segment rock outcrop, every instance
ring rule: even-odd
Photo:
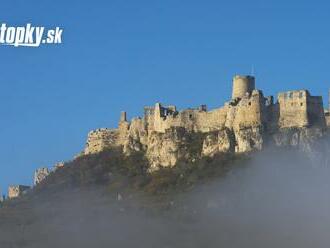
[[[211,132],[205,135],[203,142],[202,150],[201,152],[202,156],[207,156],[212,157],[217,154],[220,153],[234,153],[235,151],[235,137],[234,132],[226,128],[225,129],[218,131]]]
[[[249,127],[238,129],[235,133],[236,143],[235,152],[238,153],[243,153],[250,152],[258,150],[261,150],[263,147],[264,139],[264,135],[262,127],[258,126],[255,127],[251,126],[253,127]]]
[[[303,127],[279,129],[272,133],[266,132],[263,126],[255,126],[236,128],[238,129],[223,128],[220,130],[205,132],[197,132],[189,130],[183,127],[171,127],[162,132],[153,131],[149,132],[145,127],[142,119],[134,119],[125,131],[125,136],[117,131],[106,129],[101,129],[96,132],[90,133],[85,154],[95,153],[101,151],[106,148],[121,146],[124,154],[128,156],[136,152],[143,152],[148,160],[150,165],[150,171],[154,171],[161,167],[174,167],[179,161],[190,162],[202,157],[212,157],[218,154],[235,154],[249,153],[262,150],[266,144],[272,144],[283,147],[288,146],[293,147],[309,154],[313,154],[320,149],[324,149],[318,141],[326,136],[326,130],[322,128]],[[118,137],[122,135],[123,144],[118,143],[115,137]]]
[[[184,128],[176,127],[168,129],[164,133],[152,132],[149,137],[148,144],[146,152],[146,156],[150,164],[150,171],[154,171],[160,167],[172,167],[176,165],[180,161],[189,162],[193,162],[200,154],[202,144],[200,139],[195,134],[187,132]]]
[[[139,118],[134,118],[131,123],[126,134],[125,140],[123,143],[123,150],[124,154],[129,155],[135,152],[145,151],[147,146],[148,140],[148,135],[145,129],[143,121]]]
[[[295,148],[305,153],[314,160],[327,159],[323,155],[327,155],[330,150],[330,139],[328,131],[324,129],[316,128],[286,128],[280,130],[276,133],[272,137],[276,146],[285,147]]]
[[[36,185],[42,182],[50,173],[49,169],[44,167],[42,168],[40,168],[36,169],[35,173],[34,174],[34,185]]]
[[[8,191],[8,198],[11,199],[16,198],[23,195],[24,194],[29,190],[30,190],[31,187],[30,186],[20,185],[11,185],[13,186],[9,186]]]

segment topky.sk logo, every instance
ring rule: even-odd
[[[22,46],[29,47],[38,47],[42,44],[62,44],[62,39],[63,29],[56,27],[53,29],[46,30],[46,27],[35,27],[28,23],[23,27],[9,27],[6,23],[2,23],[0,27],[0,45],[10,45],[16,47]]]

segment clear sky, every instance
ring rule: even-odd
[[[134,0],[89,0],[71,1],[65,0],[7,1],[1,0],[0,11],[0,21],[15,26],[24,26],[29,23],[50,28],[57,26],[64,28],[62,45],[47,45],[37,48],[0,46],[0,118],[0,187],[4,193],[9,184],[31,184],[35,167],[50,166],[59,161],[68,160],[83,149],[88,131],[100,127],[116,127],[120,111],[127,110],[129,118],[142,114],[144,105],[152,105],[157,101],[167,104],[175,104],[181,109],[206,103],[210,109],[220,106],[230,97],[231,79],[234,74],[249,74],[254,66],[257,87],[267,95],[275,95],[280,91],[307,88],[314,95],[322,95],[326,104],[329,84],[330,30],[330,5],[328,1],[244,0],[217,1],[169,0],[138,1]]]

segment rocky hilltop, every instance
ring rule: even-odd
[[[135,118],[128,122],[126,112],[121,113],[118,128],[114,129],[105,128],[94,130],[89,133],[85,149],[81,155],[95,154],[118,146],[126,156],[136,152],[143,152],[149,162],[149,171],[154,171],[162,167],[174,167],[179,161],[192,162],[203,157],[211,157],[217,154],[241,154],[261,150],[268,144],[274,144],[278,146],[294,146],[310,154],[320,148],[318,140],[327,135],[327,130],[330,118],[328,112],[324,110],[322,96],[313,96],[306,90],[298,90],[279,93],[275,103],[273,96],[264,97],[262,91],[255,88],[255,78],[251,76],[234,76],[232,98],[222,107],[208,111],[206,105],[202,105],[197,108],[178,111],[176,106],[163,106],[157,102],[154,107],[144,107],[144,116]]]
[[[324,109],[322,96],[312,96],[308,90],[298,90],[279,93],[275,102],[273,96],[265,97],[262,91],[255,88],[255,78],[251,76],[234,76],[232,84],[232,97],[221,107],[209,111],[205,105],[180,111],[174,105],[166,106],[157,103],[153,106],[145,107],[143,117],[137,117],[128,121],[126,112],[121,112],[118,127],[113,129],[107,128],[101,128],[89,132],[85,148],[76,158],[92,156],[107,151],[114,150],[127,157],[132,157],[138,153],[144,160],[144,167],[148,173],[154,172],[162,168],[172,168],[180,164],[190,165],[202,160],[217,157],[232,157],[248,154],[262,150],[267,146],[288,147],[293,147],[303,152],[310,158],[319,160],[330,161],[330,159],[324,157],[330,149],[328,134],[330,123],[330,116],[328,111]],[[44,168],[37,169],[34,176],[35,185],[39,184],[57,169],[63,167],[65,163],[60,163],[51,170]],[[14,198],[20,195],[29,188],[22,185],[14,185],[9,188],[8,193],[9,198]]]
[[[56,164],[52,169],[40,168],[35,171],[34,178],[35,187],[16,185],[9,187],[8,195],[12,200],[0,202],[0,247],[88,247],[95,246],[131,247],[136,244],[140,247],[210,247],[211,243],[226,247],[228,237],[237,242],[237,234],[248,234],[239,246],[263,247],[271,243],[268,235],[283,230],[283,235],[272,242],[277,245],[279,240],[287,240],[289,225],[294,224],[290,231],[295,230],[304,238],[313,233],[320,220],[320,210],[324,209],[323,223],[317,233],[329,237],[326,231],[328,207],[330,146],[329,137],[329,113],[324,109],[322,97],[312,96],[306,89],[279,93],[276,101],[271,97],[264,97],[262,91],[255,89],[255,78],[250,76],[235,76],[233,82],[233,93],[231,99],[222,107],[208,111],[206,106],[178,111],[175,106],[162,106],[159,102],[152,107],[145,107],[144,116],[127,120],[126,112],[121,113],[118,128],[113,129],[103,128],[89,132],[85,150],[73,160]],[[298,239],[295,245],[290,237],[288,247],[300,247],[303,239]],[[301,235],[301,227],[312,227],[305,235]],[[267,237],[260,245],[253,243],[261,237]],[[250,239],[252,228],[256,228],[255,239]],[[311,224],[307,217],[313,216],[317,223]],[[278,227],[279,220],[287,225]],[[258,226],[259,221],[265,221],[264,225]],[[306,215],[306,208],[313,215]],[[280,228],[266,230],[270,226]],[[308,220],[303,225],[301,220]]]

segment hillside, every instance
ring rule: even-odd
[[[76,221],[81,211],[92,219],[93,214],[97,216],[101,213],[93,213],[100,211],[106,215],[115,213],[124,216],[134,214],[153,216],[163,216],[174,207],[173,202],[176,198],[181,198],[188,192],[205,183],[224,176],[230,169],[235,164],[248,160],[248,156],[232,157],[223,155],[197,161],[193,164],[179,164],[174,168],[164,168],[151,174],[147,172],[147,162],[142,153],[137,153],[125,157],[120,150],[106,150],[101,153],[79,157],[51,174],[31,191],[21,197],[6,201],[0,208],[0,247],[45,247],[56,247],[54,243],[46,243],[45,236],[35,237],[36,233],[43,232],[43,225],[48,226],[51,221],[58,216],[65,219],[65,213],[69,213],[68,218],[72,218]],[[49,235],[53,238],[54,229]],[[58,223],[60,229],[64,223]]]
[[[198,160],[193,164],[180,164],[173,168],[164,168],[151,174],[146,171],[146,160],[140,152],[128,157],[116,150],[108,150],[98,154],[80,157],[50,175],[39,185],[26,195],[6,202],[0,209],[0,247],[7,247],[110,247],[216,247],[224,245],[228,247],[239,247],[252,245],[278,247],[279,242],[285,245],[298,245],[308,248],[310,243],[304,243],[303,233],[309,231],[309,225],[302,225],[309,217],[312,222],[318,219],[315,215],[323,213],[323,209],[328,203],[328,193],[329,185],[327,177],[330,170],[321,163],[316,164],[295,148],[285,149],[272,147],[260,153],[234,157],[222,156]],[[318,229],[319,243],[324,241],[325,233],[319,229],[319,225],[327,223],[325,218],[313,227]],[[294,228],[290,235],[297,235],[289,240],[285,238],[285,228]],[[319,203],[317,212],[315,206],[309,204],[315,201]],[[246,229],[252,220],[254,224],[252,229]],[[273,246],[268,244],[273,240],[278,240]]]
[[[153,107],[144,107],[144,116],[127,120],[126,112],[121,113],[118,127],[113,129],[103,128],[89,132],[84,150],[72,160],[60,164],[50,171],[46,168],[36,169],[34,181],[36,185],[30,190],[24,185],[9,187],[9,199],[0,205],[0,247],[93,247],[96,243],[98,247],[133,247],[208,247],[212,246],[239,247],[248,242],[250,246],[271,247],[267,239],[279,240],[297,247],[308,244],[295,232],[299,237],[286,240],[284,230],[301,227],[301,218],[310,217],[312,222],[318,219],[328,201],[329,180],[323,176],[328,174],[330,157],[329,114],[324,111],[322,97],[312,95],[306,90],[302,90],[279,93],[278,101],[274,103],[272,96],[264,97],[262,91],[255,88],[255,78],[251,76],[234,76],[232,97],[223,107],[208,111],[205,104],[197,108],[179,111],[172,105],[165,107],[158,103]],[[239,241],[235,242],[236,231],[239,235]],[[285,226],[280,229],[279,218]],[[315,199],[320,205],[314,207]],[[321,230],[317,235],[325,234]],[[263,238],[257,237],[262,232]],[[322,243],[323,237],[317,241]]]

